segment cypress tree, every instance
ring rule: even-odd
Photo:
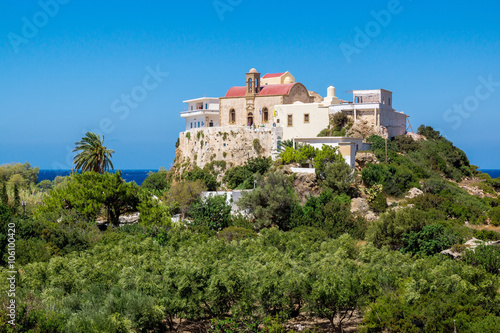
[[[19,197],[19,192],[17,184],[14,184],[14,207],[17,211],[18,207],[20,207],[21,203],[20,196]]]
[[[6,207],[8,204],[8,199],[7,188],[5,183],[2,183],[2,188],[0,192],[0,200]]]

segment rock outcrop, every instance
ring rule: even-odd
[[[367,201],[363,198],[355,198],[351,200],[351,212],[356,215],[364,217],[367,221],[374,221],[378,219],[378,216],[371,209]]]
[[[293,182],[293,184],[295,191],[302,203],[306,202],[309,196],[316,196],[320,194],[321,190],[318,184],[316,174],[312,173],[313,174],[305,173],[297,173]]]
[[[355,165],[356,171],[360,171],[365,167],[367,163],[378,164],[379,164],[379,162],[376,156],[372,153],[363,152],[359,152],[356,154],[355,161]]]
[[[346,134],[346,136],[356,138],[367,138],[372,135],[378,135],[384,138],[388,138],[388,131],[386,127],[382,126],[376,126],[372,124],[372,123],[365,119],[357,119],[353,125]]]
[[[412,199],[416,197],[424,194],[425,193],[421,190],[417,188],[413,188],[409,190],[407,196],[406,194],[405,199]]]
[[[462,256],[462,251],[466,249],[470,250],[474,250],[477,247],[481,245],[490,246],[500,246],[500,241],[490,241],[488,242],[484,241],[474,238],[472,238],[460,247],[462,250],[460,252],[453,248],[442,251],[441,254],[449,255],[450,256],[454,258],[458,258]]]

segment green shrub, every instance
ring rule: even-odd
[[[495,226],[499,226],[500,224],[500,207],[493,207],[495,208],[491,208],[491,209],[488,213],[488,214],[490,218],[490,223]]]
[[[371,207],[375,212],[380,213],[384,213],[387,209],[387,200],[383,192],[379,192],[375,197],[375,198],[370,204]]]
[[[332,120],[333,129],[336,131],[340,131],[349,121],[349,119],[347,115],[345,113],[341,112],[338,112],[333,115]]]
[[[211,195],[205,198],[195,201],[192,205],[190,214],[193,218],[193,224],[199,226],[206,226],[208,229],[218,231],[228,227],[231,220],[231,205],[226,202],[226,196]]]
[[[324,177],[323,186],[338,195],[345,193],[346,194],[351,194],[351,186],[354,182],[354,173],[350,166],[344,161],[336,161],[327,165],[325,169]]]
[[[500,240],[500,233],[495,231],[489,230],[474,230],[474,237],[481,240],[486,241],[493,241]]]
[[[468,250],[463,253],[462,258],[466,263],[471,265],[483,267],[487,271],[493,274],[500,274],[500,247],[496,246],[491,246],[481,245],[472,250]]]
[[[198,180],[202,181],[205,185],[208,191],[216,191],[218,185],[216,177],[208,170],[199,168],[200,167],[196,166],[192,170],[183,175],[183,178],[190,181],[194,181]]]
[[[232,226],[226,228],[221,231],[220,231],[218,235],[220,239],[223,239],[227,241],[240,240],[249,238],[257,236],[256,235],[256,233],[252,230],[245,228]]]
[[[147,189],[161,193],[169,189],[170,185],[170,183],[167,179],[167,172],[159,172],[155,173],[152,173],[148,174],[148,176],[143,182],[141,186],[142,188]]]
[[[420,210],[412,208],[405,208],[395,211],[390,211],[381,215],[378,220],[372,223],[367,230],[367,240],[371,242],[377,247],[388,246],[395,250],[401,249],[404,244],[403,239],[403,235],[412,232],[410,231],[419,232],[425,226],[429,224],[428,215],[424,212]]]
[[[438,140],[442,138],[442,137],[439,131],[435,131],[432,127],[423,125],[422,125],[418,127],[417,133],[426,137],[427,139],[432,140]]]
[[[421,231],[417,232],[411,231],[403,235],[403,242],[404,244],[401,250],[404,253],[411,253],[416,255],[420,254],[429,255],[433,255],[451,247],[452,245],[463,242],[463,241],[455,232],[445,229],[442,225],[434,224],[432,225],[424,226]]]
[[[394,137],[393,141],[396,145],[399,151],[403,153],[408,153],[408,152],[417,150],[421,147],[420,146],[419,142],[414,140],[411,136],[405,135],[401,135]]]

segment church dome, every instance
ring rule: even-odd
[[[253,68],[248,72],[251,73],[258,73],[256,69],[254,68]]]

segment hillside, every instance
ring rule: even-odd
[[[358,154],[358,170],[354,174],[335,149],[285,146],[278,160],[260,157],[252,158],[236,168],[215,160],[202,169],[188,164],[151,174],[141,187],[123,181],[120,175],[89,173],[70,176],[52,183],[36,184],[36,177],[19,176],[15,188],[29,199],[26,214],[19,206],[10,173],[0,184],[0,245],[1,249],[0,289],[9,290],[9,230],[15,224],[16,330],[6,323],[10,320],[9,297],[5,292],[0,295],[0,332],[272,332],[382,332],[480,332],[496,332],[500,326],[500,247],[483,243],[473,249],[465,243],[474,238],[480,241],[500,241],[500,199],[500,179],[492,179],[470,163],[465,153],[428,126],[420,126],[418,136],[399,136],[386,143],[380,136],[371,135],[372,150]],[[204,190],[245,189],[234,208],[224,197],[200,197]],[[119,227],[119,217],[139,211],[139,223]],[[314,166],[314,174],[293,174],[290,168],[308,164]],[[101,231],[95,223],[97,219],[111,222],[107,230]],[[448,249],[460,255],[454,257],[440,253]],[[182,223],[170,218],[177,214],[186,219]]]

